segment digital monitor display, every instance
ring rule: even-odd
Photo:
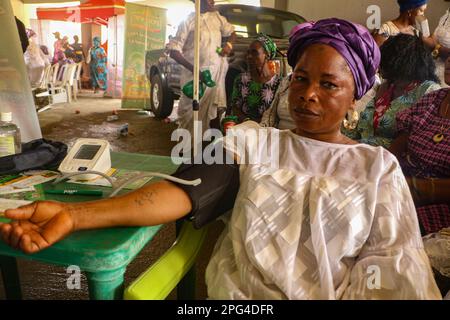
[[[98,152],[101,147],[100,145],[82,145],[76,154],[75,153],[74,159],[91,160],[95,157],[96,153]]]

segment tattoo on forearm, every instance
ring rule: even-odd
[[[153,191],[147,191],[140,193],[138,197],[134,200],[137,205],[139,206],[143,206],[148,202],[151,204],[153,204],[153,197],[155,194],[155,192]]]

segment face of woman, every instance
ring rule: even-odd
[[[410,19],[410,24],[413,25],[415,24],[415,18],[418,16],[424,16],[427,8],[427,4],[423,5],[422,6],[412,10],[411,12]]]
[[[247,51],[247,60],[250,70],[258,70],[263,66],[265,61],[267,58],[266,53],[263,47],[259,41],[256,41],[252,42]]]
[[[335,49],[330,46],[322,44],[313,44],[308,47],[301,56],[294,69],[289,94],[289,107],[290,113],[296,125],[298,134],[304,133],[308,136],[313,137],[316,135],[339,133],[342,120],[349,109],[354,106],[355,101],[354,97],[355,91],[355,86],[352,74],[345,60]]]

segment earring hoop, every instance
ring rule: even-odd
[[[349,114],[349,113],[346,114],[346,118],[343,120],[343,124],[344,128],[348,130],[352,130],[356,129],[359,119],[359,114],[356,110],[352,109],[354,110],[351,113],[350,120],[348,120]]]

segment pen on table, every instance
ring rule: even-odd
[[[80,195],[97,196],[101,196],[103,195],[103,191],[101,190],[87,190],[66,189],[62,190],[45,190],[44,193],[48,194],[67,195]]]

